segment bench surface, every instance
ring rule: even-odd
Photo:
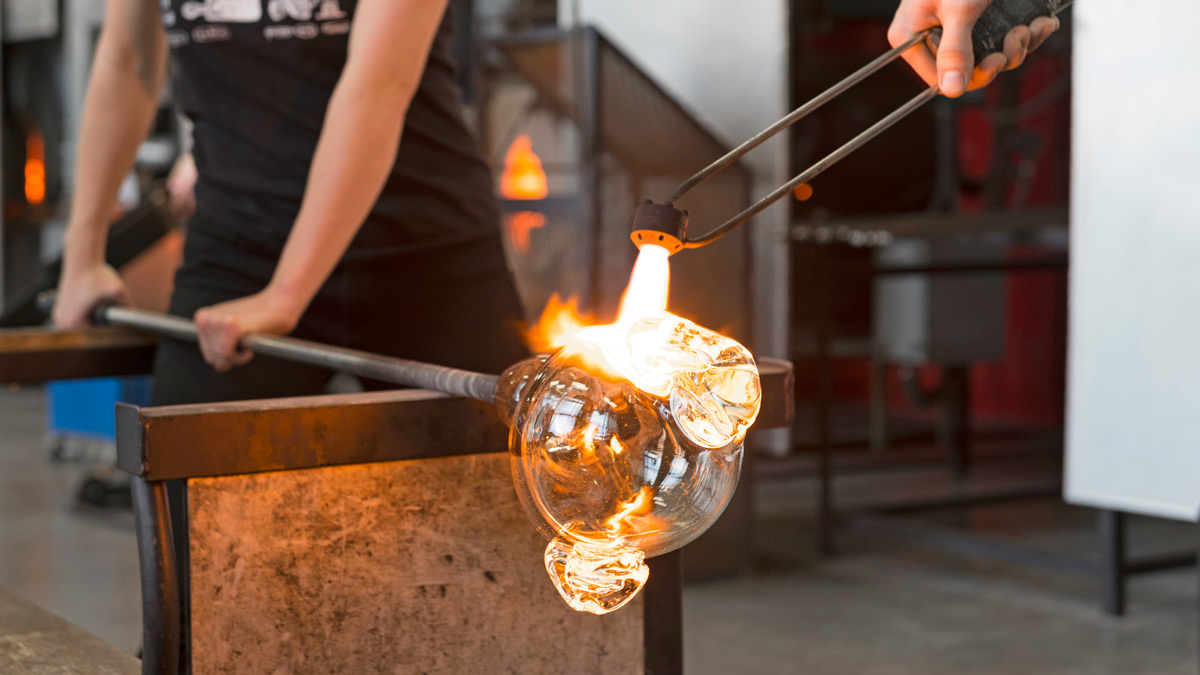
[[[139,660],[78,627],[0,588],[0,673],[36,673],[50,675],[57,673],[76,675],[130,675],[142,672]]]

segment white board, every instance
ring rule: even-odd
[[[1200,506],[1200,53],[1194,36],[1200,23],[1200,1],[1166,0],[1142,5],[1122,0],[1081,0],[1073,5],[1074,19],[1070,307],[1066,496],[1071,503],[1193,521]]]

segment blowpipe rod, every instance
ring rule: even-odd
[[[495,376],[340,347],[289,337],[250,334],[241,339],[240,346],[256,355],[269,356],[326,368],[367,378],[459,396],[469,397],[490,403],[494,401],[494,391],[499,378]],[[150,311],[112,305],[103,305],[96,310],[94,318],[97,323],[130,328],[181,341],[198,343],[198,333],[194,323],[182,318]]]

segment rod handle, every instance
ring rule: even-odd
[[[985,10],[976,23],[972,32],[972,39],[975,65],[978,65],[987,55],[1002,51],[1005,37],[1009,31],[1018,26],[1030,24],[1035,18],[1055,15],[1070,4],[1071,0],[995,0]],[[941,41],[942,29],[938,27],[932,30],[929,37],[930,42],[935,46]]]

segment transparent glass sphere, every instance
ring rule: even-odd
[[[598,614],[611,611],[631,600],[649,575],[643,559],[675,550],[698,537],[719,517],[729,501],[739,478],[744,435],[758,413],[761,392],[758,373],[751,354],[737,342],[678,317],[666,313],[627,324],[583,330],[573,342],[548,358],[528,360],[506,373],[498,390],[501,412],[511,414],[510,449],[514,481],[520,500],[541,532],[552,540],[546,551],[547,570],[563,597],[573,608]]]

